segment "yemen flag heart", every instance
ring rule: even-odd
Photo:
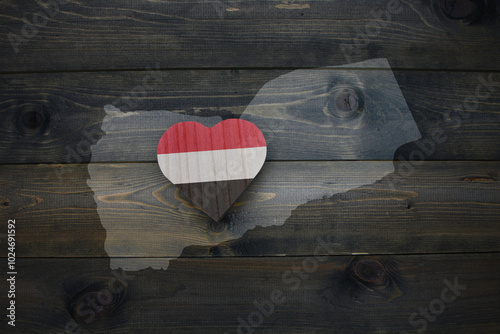
[[[255,177],[262,167],[264,163],[267,151],[266,143],[262,132],[252,123],[244,120],[236,119],[229,119],[219,123],[210,129],[197,122],[184,122],[173,125],[166,131],[160,140],[157,151],[157,157],[160,168],[164,175],[215,221],[219,220]]]

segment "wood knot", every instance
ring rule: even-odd
[[[69,300],[68,305],[69,311],[75,322],[83,326],[90,327],[100,326],[112,322],[122,305],[127,293],[127,284],[115,278],[110,278],[107,280],[100,279],[96,282],[92,283],[76,294]]]
[[[348,269],[349,282],[346,288],[347,293],[351,299],[357,302],[374,304],[387,302],[403,294],[397,285],[400,280],[396,263],[390,259],[384,259],[384,261],[374,257],[355,257],[352,261]]]
[[[224,221],[226,220],[224,216],[221,220],[217,221],[216,221],[212,219],[209,224],[209,228],[212,232],[216,233],[220,233],[226,230],[227,223]]]
[[[464,23],[469,24],[477,21],[483,16],[485,9],[485,0],[441,0],[440,6],[442,11],[447,18],[454,20],[460,20]]]
[[[46,109],[43,105],[35,104],[29,104],[21,107],[17,112],[15,118],[15,124],[18,130],[22,133],[29,136],[38,135],[44,133],[48,126],[49,122],[49,115]]]
[[[326,114],[338,118],[347,120],[358,117],[362,113],[363,105],[363,100],[361,91],[355,87],[352,87],[344,85],[340,85],[332,88],[328,102],[325,111]]]
[[[218,222],[213,219],[208,223],[209,230],[213,232],[214,233],[221,233],[225,231],[230,228],[231,222],[232,221],[234,217],[234,213],[228,212],[226,212],[221,218]]]
[[[355,263],[353,269],[354,273],[352,273],[362,281],[369,283],[375,283],[383,281],[385,274],[385,269],[383,265],[379,261],[372,259],[361,259]]]

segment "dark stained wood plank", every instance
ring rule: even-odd
[[[87,164],[71,165],[4,165],[0,170],[1,200],[0,213],[2,227],[10,219],[16,219],[18,226],[18,249],[20,256],[114,256],[120,264],[119,257],[176,257],[182,253],[186,256],[255,256],[312,255],[319,236],[332,235],[335,254],[370,253],[438,253],[500,250],[499,217],[500,213],[499,162],[426,162],[418,167],[390,161],[384,162],[359,162],[267,162],[260,174],[219,224],[214,224],[164,177],[156,163]],[[151,264],[143,263],[136,266],[146,268]]]
[[[139,72],[114,72],[1,75],[0,81],[3,88],[0,92],[0,163],[64,163],[87,162],[91,160],[91,145],[96,144],[104,133],[101,128],[105,116],[104,105],[113,105],[125,112],[136,110],[169,110],[183,115],[210,116],[219,116],[223,118],[240,117],[264,84],[292,71],[227,70],[207,71],[159,71],[155,70]],[[422,144],[433,142],[432,148],[423,151],[426,160],[500,160],[500,154],[497,144],[500,140],[499,124],[500,114],[500,77],[494,73],[461,72],[393,71],[400,89],[423,137],[421,141],[402,145],[393,158],[418,159],[413,152],[422,150]],[[155,148],[159,139],[166,129],[162,125],[161,119],[154,119],[148,126],[147,136],[144,130],[135,129],[133,124],[124,123],[123,128],[101,149],[102,157],[94,157],[94,161],[156,161]],[[304,132],[302,123],[287,125],[289,131],[274,131],[276,141],[269,146],[268,160],[332,159],[332,154],[323,154],[325,146],[325,137],[303,133],[311,145],[316,144],[317,149],[299,151],[286,144],[290,132]],[[263,124],[271,130],[279,120],[270,116]],[[475,104],[476,90],[479,86],[479,98]],[[278,91],[275,97],[281,98]],[[373,89],[389,89],[381,87]]]
[[[254,258],[175,259],[167,271],[144,270],[135,272],[110,271],[107,259],[20,259],[17,290],[18,316],[15,330],[5,330],[6,322],[1,323],[3,333],[64,333],[66,327],[86,330],[93,333],[158,333],[168,331],[179,333],[237,333],[242,320],[255,326],[247,330],[241,328],[239,333],[381,333],[412,333],[425,329],[427,333],[496,333],[500,327],[500,269],[500,254],[443,254],[438,255],[386,256],[349,256]],[[6,287],[3,279],[0,287]],[[2,294],[2,303],[7,298]]]
[[[95,203],[93,199],[93,193],[89,191],[86,181],[89,177],[86,166],[82,164],[73,168],[73,173],[61,174],[57,165],[45,166],[27,165],[23,168],[19,166],[1,166],[0,171],[0,216],[2,220],[2,227],[6,228],[8,219],[16,219],[16,248],[18,258],[24,254],[28,256],[58,256],[62,254],[80,254],[76,256],[94,256],[99,257],[106,256],[104,245],[106,232],[100,223],[99,216],[95,209]],[[0,252],[1,256],[6,256],[7,251],[3,246]],[[8,185],[14,178],[20,183],[16,185]],[[32,248],[28,245],[32,242],[38,245]],[[6,235],[1,235],[3,242]],[[73,177],[72,182],[67,182]]]
[[[329,1],[292,2],[264,1],[230,1],[220,0],[176,2],[172,1],[153,2],[144,0],[131,2],[109,1],[105,4],[95,1],[70,2],[65,0],[48,1],[49,5],[44,6],[33,0],[21,2],[10,0],[0,4],[2,19],[0,26],[0,72],[29,71],[53,71],[141,69],[158,62],[162,68],[248,68],[263,67],[268,68],[313,67],[344,64],[379,57],[387,57],[394,68],[434,69],[499,70],[500,35],[497,28],[499,21],[497,1],[488,1],[489,7],[474,24],[462,24],[462,20],[447,17],[436,1],[421,0],[389,1],[384,0],[347,2]]]

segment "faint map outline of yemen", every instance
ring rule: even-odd
[[[366,142],[373,142],[370,136],[379,135],[381,126],[386,126],[380,136],[388,136],[387,132],[397,138],[396,142],[384,146],[385,152],[375,152],[385,160],[367,163],[344,161],[343,166],[348,169],[355,166],[361,176],[347,180],[331,174],[325,181],[317,177],[318,173],[309,173],[310,179],[301,179],[299,196],[289,189],[259,189],[259,194],[251,193],[251,186],[241,198],[246,204],[231,210],[231,226],[221,233],[210,233],[206,227],[210,220],[198,209],[190,205],[185,205],[173,185],[163,177],[157,164],[148,164],[148,173],[158,177],[158,184],[150,186],[146,189],[137,186],[144,171],[136,168],[136,164],[126,164],[122,166],[94,163],[88,165],[90,178],[87,182],[93,192],[101,222],[107,233],[105,244],[112,270],[121,268],[130,272],[151,267],[155,269],[167,269],[170,260],[180,256],[185,247],[196,245],[201,246],[216,245],[225,241],[239,238],[246,232],[258,226],[264,227],[283,224],[297,206],[316,199],[321,199],[365,185],[373,183],[394,171],[392,158],[397,147],[420,138],[420,134],[389,66],[385,59],[375,59],[359,63],[341,66],[333,73],[303,70],[297,70],[272,80],[264,85],[240,117],[253,122],[264,132],[267,140],[273,133],[262,118],[263,106],[267,106],[271,113],[277,113],[278,121],[272,124],[285,132],[288,125],[296,121],[287,114],[287,106],[297,103],[287,100],[280,101],[280,90],[293,93],[294,89],[301,89],[297,82],[320,87],[333,79],[344,84],[349,81],[362,87],[368,97],[381,95],[385,93],[391,96],[394,110],[382,110],[383,125],[378,124],[377,132],[367,133]],[[170,126],[179,122],[196,121],[210,128],[222,120],[221,116],[205,117],[185,115],[163,110],[123,112],[112,105],[105,105],[106,115],[101,126],[105,134],[92,148],[92,162],[106,161],[107,154],[112,150],[121,154],[124,161],[156,160],[156,148],[160,137]],[[125,221],[116,216],[116,210],[140,209],[143,196],[154,197],[155,208],[148,208],[161,217],[147,220],[139,215]],[[272,164],[264,164],[264,168],[253,182],[259,184],[280,179],[280,171],[273,170]],[[356,76],[352,74],[355,67],[387,69],[386,78],[378,78],[384,82],[383,88],[373,86],[373,82],[378,79],[369,71],[360,71]],[[259,208],[263,200],[268,207],[278,203],[287,203],[273,214],[273,219],[262,219]],[[141,148],[133,140],[123,135],[124,130],[143,131],[149,135],[150,141],[141,141]],[[305,119],[312,132],[332,131],[332,127],[318,129],[306,114]],[[270,138],[268,148],[279,147],[279,138]],[[135,202],[132,197],[125,206],[119,196],[138,197]],[[301,97],[306,108],[316,95],[309,97]],[[335,145],[324,150],[335,158]],[[178,209],[166,208],[166,204],[178,203]],[[358,160],[371,159],[368,152],[366,156],[358,156]],[[107,177],[106,168],[110,168],[114,178]],[[367,109],[378,102],[366,101]],[[342,156],[351,154],[348,146]],[[255,200],[259,195],[264,194],[265,199]],[[350,132],[348,128],[341,128],[342,133]],[[349,67],[349,70],[339,71],[341,67]],[[351,131],[360,131],[354,127]],[[359,169],[366,168],[365,172]]]

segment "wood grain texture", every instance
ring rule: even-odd
[[[88,73],[0,75],[3,88],[0,92],[0,161],[4,163],[69,163],[91,161],[91,148],[103,135],[101,128],[105,115],[104,105],[114,105],[126,112],[134,110],[168,110],[187,115],[208,116],[219,116],[223,118],[239,117],[264,84],[290,71],[219,70],[215,71],[163,71]],[[500,95],[499,76],[491,73],[492,91],[482,87],[481,80],[488,80],[490,73],[462,72],[393,71],[398,83],[422,135],[422,141],[434,140],[435,133],[442,129],[446,139],[435,146],[434,150],[425,156],[425,160],[500,160],[500,152],[497,148],[500,138],[499,125]],[[157,127],[160,122],[153,120],[146,137],[142,131],[134,131],[133,125],[129,124],[108,140],[99,159],[95,157],[93,161],[156,161],[155,148],[159,139],[166,129]],[[318,150],[309,150],[308,160],[325,159],[320,149],[324,143],[324,138],[304,133],[308,141],[316,139]],[[397,160],[400,154],[406,159],[410,159],[410,154],[421,149],[416,141],[401,146],[394,156]],[[474,96],[479,84],[482,98],[477,105],[468,100],[466,109],[464,99]],[[278,159],[297,160],[297,152],[293,152]],[[278,131],[273,134],[284,141],[288,133]],[[268,152],[268,160],[278,160],[276,155]],[[269,117],[269,127],[276,123],[276,119]],[[293,131],[303,131],[299,123]],[[274,151],[279,152],[283,147],[275,147]]]
[[[137,272],[109,271],[107,259],[19,259],[19,318],[15,330],[25,333],[63,333],[68,323],[92,333],[162,333],[169,331],[180,333],[237,333],[240,318],[261,325],[251,329],[263,333],[373,333],[377,332],[414,333],[423,327],[421,309],[427,309],[431,320],[424,322],[427,333],[495,333],[500,325],[499,297],[500,259],[499,254],[444,254],[438,255],[384,256],[349,256],[253,258],[175,259],[167,271],[144,270]],[[271,313],[269,304],[264,305],[269,314],[259,319],[257,306],[277,296],[280,303],[275,305]],[[446,281],[456,287],[456,295],[449,287]],[[414,313],[418,313],[411,324],[408,319]],[[101,304],[96,295],[100,290],[101,296]],[[4,332],[6,322],[2,322],[1,327]],[[79,307],[81,316],[75,312]]]
[[[438,253],[500,250],[498,222],[500,203],[498,180],[499,162],[426,162],[407,175],[404,163],[394,162],[396,170],[382,162],[268,162],[252,184],[227,214],[220,225],[213,226],[210,219],[196,207],[163,176],[156,163],[89,164],[71,165],[21,165],[3,166],[1,170],[2,225],[10,218],[18,221],[18,247],[20,256],[98,256],[107,256],[102,246],[106,241],[108,251],[124,257],[176,257],[182,253],[187,256],[234,256],[313,255],[317,238],[326,234],[334,237],[334,254],[369,253]]]
[[[153,2],[144,0],[132,2],[110,1],[103,5],[94,1],[75,2],[58,0],[60,6],[42,6],[34,1],[20,3],[12,0],[1,2],[2,21],[0,27],[0,72],[25,71],[62,71],[114,69],[142,69],[153,61],[160,63],[162,68],[209,68],[220,67],[247,68],[251,67],[282,68],[312,67],[343,64],[383,56],[387,56],[395,68],[500,70],[498,57],[500,37],[497,32],[498,18],[496,1],[481,20],[471,25],[463,25],[461,21],[447,18],[439,7],[439,2],[427,0],[408,0],[393,2],[383,0],[347,2],[325,1],[298,2],[256,1],[223,1]]]

